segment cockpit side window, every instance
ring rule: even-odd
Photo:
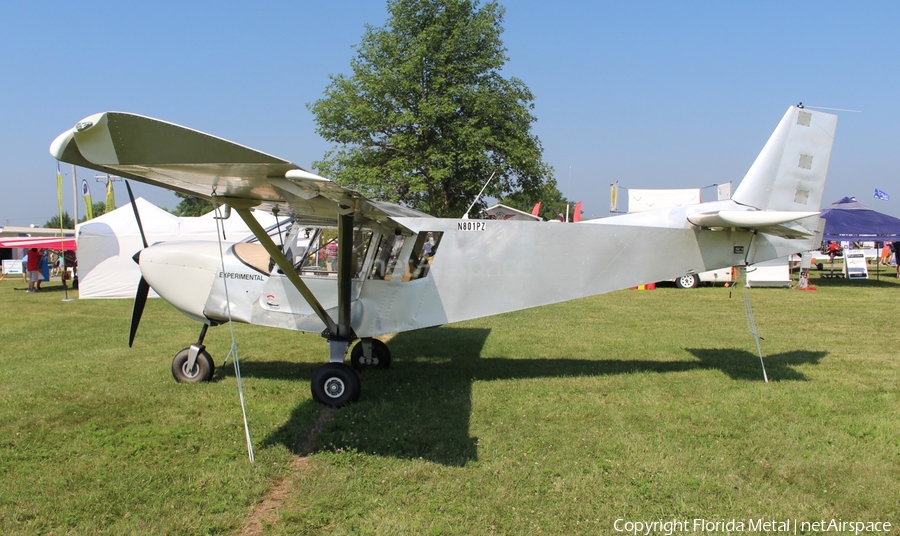
[[[422,232],[418,233],[415,244],[411,251],[403,277],[403,281],[411,281],[423,278],[427,276],[434,261],[443,233],[439,231],[433,232]]]
[[[234,245],[233,250],[238,259],[248,266],[264,274],[268,275],[272,270],[274,266],[274,261],[255,236],[252,236]],[[282,246],[287,237],[291,234],[293,222],[285,219],[280,221],[276,224],[266,228],[266,232],[276,245]],[[287,259],[291,259],[290,254]]]
[[[399,257],[398,256],[405,240],[404,236],[397,234],[382,234],[379,239],[377,248],[371,270],[368,276],[369,279],[382,280],[390,280]]]
[[[333,228],[317,228],[310,236],[302,256],[295,257],[295,270],[302,275],[312,275],[326,277],[336,277],[338,267],[338,247],[337,230]],[[351,257],[351,277],[359,279],[361,267],[365,259],[371,241],[372,230],[359,228],[354,230]]]

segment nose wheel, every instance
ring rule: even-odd
[[[361,388],[359,377],[351,367],[342,363],[329,363],[319,368],[314,374],[311,383],[312,398],[318,402],[328,407],[339,408],[351,402],[358,400]]]
[[[172,373],[174,378],[177,382],[188,383],[193,383],[207,381],[211,380],[215,371],[215,365],[210,355],[204,348],[198,352],[192,367],[190,363],[190,356],[191,348],[187,347],[177,353],[172,363]]]
[[[175,380],[182,383],[192,383],[210,381],[214,375],[215,369],[215,365],[203,342],[209,326],[208,324],[203,324],[197,343],[185,348],[178,352],[173,360],[172,367],[172,373]]]

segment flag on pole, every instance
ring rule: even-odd
[[[62,243],[64,239],[63,237],[64,233],[63,208],[63,202],[62,181],[63,181],[60,169],[59,160],[57,163],[57,176],[58,198],[59,220],[60,233],[61,249],[63,249]]]
[[[116,209],[113,186],[113,182],[110,178],[107,183],[106,206],[106,213],[110,213]]]
[[[63,181],[58,160],[57,165],[57,175],[58,197],[59,221],[61,231],[63,228],[63,200],[62,181]]]
[[[93,219],[93,215],[92,202],[90,190],[87,181],[83,179],[82,182],[82,192],[84,199],[86,207],[86,221]]]
[[[889,194],[877,188],[875,188],[873,197],[876,199],[888,201],[890,198]]]

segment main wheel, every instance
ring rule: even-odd
[[[387,345],[382,341],[372,338],[372,353],[373,363],[368,363],[364,362],[364,354],[362,341],[358,342],[353,348],[350,355],[352,367],[358,371],[371,367],[385,369],[390,368],[391,358],[391,353]]]
[[[358,400],[361,388],[359,377],[351,367],[341,363],[329,363],[319,368],[314,374],[311,383],[311,390],[313,399],[327,407],[339,408],[351,402]]]
[[[676,286],[683,289],[690,288],[695,288],[699,286],[700,282],[699,277],[695,274],[687,274],[677,279],[676,280]]]
[[[189,370],[188,365],[190,348],[185,348],[177,353],[172,363],[172,373],[174,378],[177,382],[192,383],[211,380],[215,371],[215,365],[210,355],[205,349],[199,352],[193,368]]]

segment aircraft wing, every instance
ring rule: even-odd
[[[289,213],[304,223],[325,225],[336,224],[339,214],[354,214],[355,224],[367,222],[385,224],[390,217],[428,217],[428,215],[400,205],[370,200],[353,190],[345,188],[330,180],[307,171],[289,161],[192,129],[140,115],[118,112],[104,112],[86,118],[56,138],[50,148],[51,154],[61,161],[207,199],[216,196],[220,202],[239,208],[255,207],[272,212]]]

